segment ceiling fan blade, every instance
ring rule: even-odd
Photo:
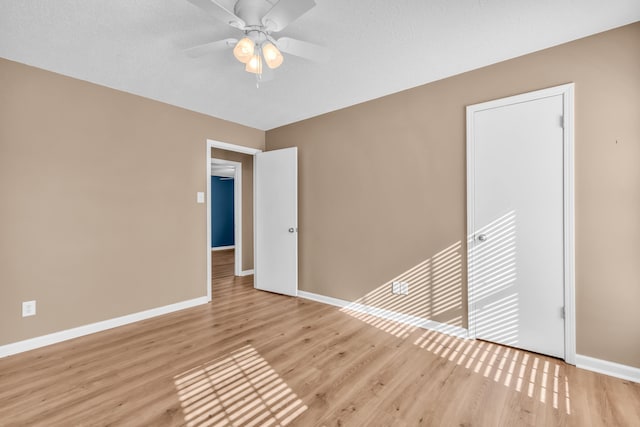
[[[199,57],[209,53],[225,50],[232,47],[236,44],[238,40],[233,38],[229,38],[220,40],[196,46],[186,49],[185,52],[188,56],[193,57]]]
[[[246,23],[240,18],[215,0],[188,0],[189,2],[203,10],[215,18],[229,25],[237,28],[244,29]]]
[[[283,52],[306,59],[316,62],[326,62],[329,60],[330,54],[329,50],[321,46],[314,44],[287,37],[282,37],[276,41],[276,46]]]
[[[263,16],[262,21],[263,25],[269,30],[275,32],[281,31],[290,23],[298,18],[311,9],[316,5],[315,0],[280,0]]]

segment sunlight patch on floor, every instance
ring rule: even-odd
[[[229,355],[192,369],[173,378],[185,417],[186,426],[285,426],[306,410],[306,406],[260,354],[251,346],[244,346]]]
[[[414,341],[415,345],[447,360],[501,384],[520,393],[526,393],[528,397],[535,399],[544,404],[551,404],[555,409],[564,411],[567,415],[571,415],[569,383],[568,378],[564,373],[565,368],[561,363],[545,359],[537,355],[513,348],[478,340],[467,340],[440,333],[432,330],[426,330]]]

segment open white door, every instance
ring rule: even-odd
[[[255,197],[254,213],[255,217],[255,235],[254,286],[258,289],[287,295],[296,296],[298,287],[297,278],[298,241],[297,230],[297,147],[259,153],[255,155],[254,187]]]

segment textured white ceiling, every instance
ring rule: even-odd
[[[186,48],[222,38],[240,36],[239,31],[213,19],[185,0],[0,0],[0,56],[9,59],[132,93],[256,128],[266,130],[545,48],[640,20],[640,0],[317,0],[317,6],[277,35],[297,38],[329,47],[332,59],[325,65],[285,55],[285,63],[277,70],[275,79],[256,88],[254,76],[245,72],[229,50],[194,59],[184,54]],[[232,9],[235,0],[222,0]]]

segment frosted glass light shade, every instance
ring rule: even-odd
[[[255,43],[249,38],[245,37],[238,42],[234,48],[233,53],[237,60],[243,63],[248,63],[254,54],[255,47]]]
[[[245,71],[256,74],[262,74],[262,59],[259,53],[257,54],[252,56],[246,64]]]
[[[265,61],[270,69],[274,69],[280,66],[283,62],[283,56],[279,50],[271,43],[267,41],[262,47],[262,51]]]

